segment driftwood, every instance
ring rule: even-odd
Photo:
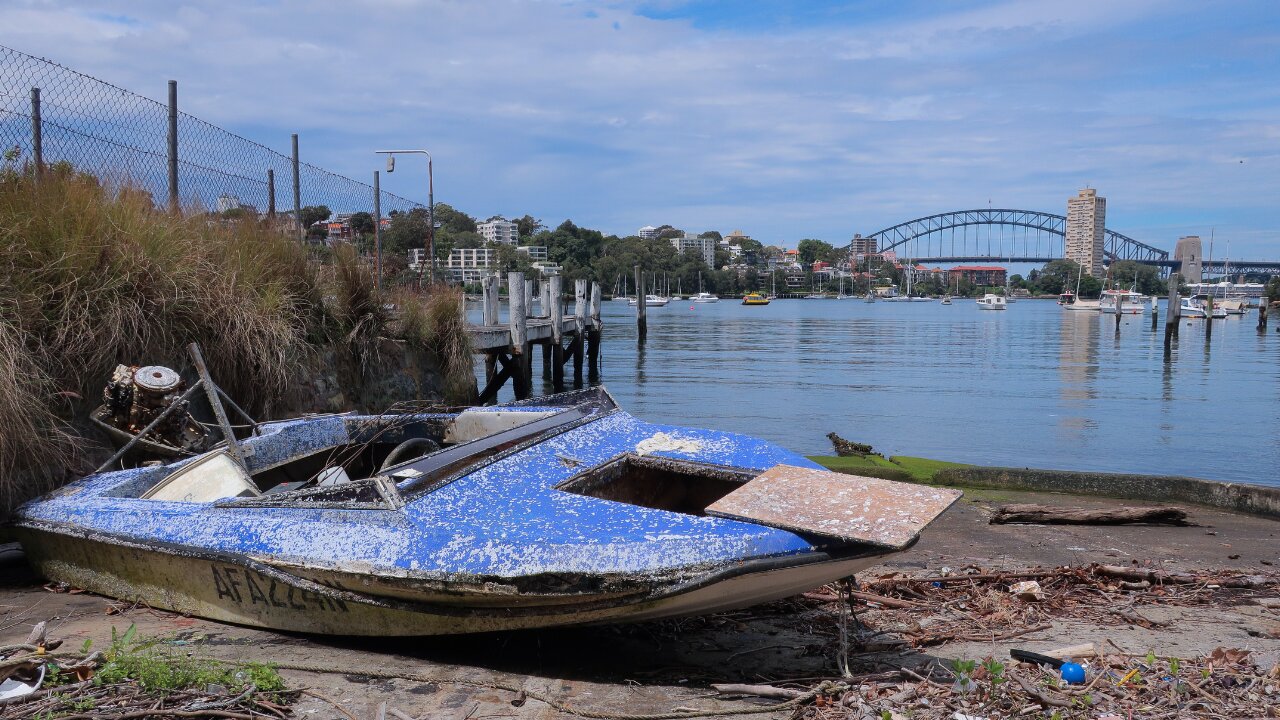
[[[805,692],[798,690],[767,685],[725,684],[713,684],[712,688],[721,694],[744,695],[790,700],[805,696]]]
[[[1112,525],[1139,523],[1169,525],[1187,525],[1187,512],[1181,508],[1170,506],[1128,506],[1092,509],[1086,508],[1060,507],[1032,504],[1012,504],[999,507],[990,520],[990,524],[1025,523],[1052,524]]]

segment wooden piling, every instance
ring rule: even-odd
[[[489,327],[499,325],[500,285],[500,276],[496,273],[489,273],[484,276],[482,283],[482,325]],[[497,373],[497,351],[486,351],[484,360],[485,378],[486,386],[492,382]]]
[[[530,397],[530,366],[527,327],[527,309],[526,302],[531,289],[526,283],[522,272],[509,272],[508,277],[508,287],[512,291],[509,304],[509,328],[511,341],[510,352],[515,362],[515,366],[512,378],[516,397],[519,401]]]
[[[533,309],[534,287],[534,280],[528,279],[524,281],[524,310],[526,317],[535,317]]]
[[[641,343],[646,339],[647,333],[646,300],[646,295],[644,287],[642,283],[642,275],[639,266],[635,266],[634,270],[636,286],[637,300],[637,325],[638,339]]]
[[[601,313],[602,289],[598,282],[592,282],[589,314],[588,347],[587,351],[588,361],[588,374],[589,380],[594,381],[599,377],[600,367]]]
[[[584,279],[575,280],[574,305],[575,334],[572,343],[573,374],[575,387],[581,387],[583,383],[583,373],[585,338],[587,323],[587,309],[588,281]]]
[[[1153,296],[1151,299],[1151,310],[1152,324],[1151,328],[1154,332],[1158,327],[1158,297]]]
[[[484,278],[482,288],[482,323],[486,326],[495,326],[499,324],[500,289],[500,276],[495,273],[489,273]]]
[[[1179,278],[1179,273],[1171,273],[1169,280],[1169,290],[1167,303],[1167,314],[1165,332],[1165,342],[1167,347],[1172,337],[1177,337],[1180,312],[1180,300],[1178,292]]]
[[[553,274],[548,285],[548,290],[543,297],[550,297],[549,306],[551,325],[551,359],[552,381],[555,392],[563,392],[564,378],[563,316],[562,289],[562,276]]]
[[[545,318],[551,317],[550,309],[553,295],[552,284],[549,279],[543,279],[540,283],[539,291],[540,305],[540,309],[539,316]]]
[[[1213,323],[1213,312],[1214,308],[1212,296],[1208,296],[1206,300],[1205,309],[1205,316],[1206,340],[1211,339]]]
[[[1260,300],[1258,315],[1257,331],[1261,333],[1266,331],[1267,325],[1268,301],[1268,297],[1264,295]]]
[[[1115,323],[1115,327],[1116,333],[1120,331],[1123,309],[1123,296],[1118,294],[1115,297],[1115,310],[1116,314]]]

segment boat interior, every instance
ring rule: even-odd
[[[496,408],[476,408],[449,415],[332,416],[305,421],[264,425],[265,434],[237,443],[242,463],[225,444],[181,464],[146,467],[104,494],[109,496],[171,501],[269,505],[304,503],[309,505],[337,503],[345,507],[401,507],[404,495],[420,493],[467,471],[522,443],[566,429],[574,423],[615,406],[603,391],[571,405]]]

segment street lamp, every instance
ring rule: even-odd
[[[435,221],[434,216],[432,157],[429,151],[422,149],[416,150],[392,150],[374,151],[378,154],[387,154],[386,172],[390,173],[394,171],[395,161],[395,154],[422,154],[427,156],[428,160],[429,195],[429,211],[428,250],[429,254],[432,283],[436,279],[436,258],[434,250]]]

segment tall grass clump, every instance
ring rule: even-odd
[[[0,179],[0,399],[0,507],[11,505],[17,492],[46,486],[74,467],[76,453],[67,453],[68,423],[85,402],[91,407],[116,363],[153,362],[184,366],[186,343],[199,342],[219,383],[263,412],[286,393],[299,360],[309,353],[308,332],[321,291],[315,266],[301,247],[255,223],[223,225],[202,215],[180,216],[158,211],[147,194],[129,189],[109,190],[94,178],[62,165],[50,168],[38,184],[30,174],[7,172]]]
[[[454,404],[464,404],[474,400],[475,387],[472,363],[472,351],[466,329],[466,318],[463,310],[461,289],[437,285],[425,296],[416,295],[403,291],[393,296],[400,311],[397,334],[409,343],[426,351],[434,358],[444,381],[444,395],[447,402]]]
[[[228,221],[202,213],[172,214],[156,207],[148,194],[128,188],[110,188],[64,164],[48,168],[38,184],[28,172],[0,170],[0,516],[17,502],[85,470],[82,450],[97,443],[96,436],[81,436],[76,428],[88,410],[99,403],[103,386],[115,364],[166,364],[179,369],[189,365],[185,345],[199,342],[214,376],[225,390],[255,414],[271,418],[275,410],[296,406],[304,375],[314,370],[323,349],[345,349],[362,371],[376,358],[379,340],[397,329],[368,269],[350,248],[339,248],[328,263],[279,230],[252,219]],[[423,345],[453,367],[460,367],[456,345],[466,343],[461,313],[433,310],[435,298],[406,298],[407,314],[423,317],[408,342]],[[457,333],[461,339],[444,340],[440,332]]]
[[[333,335],[345,347],[361,375],[366,374],[379,355],[379,343],[387,332],[391,314],[376,286],[375,278],[351,245],[341,245],[334,249],[332,267],[332,301],[329,307],[329,313],[333,321]]]

